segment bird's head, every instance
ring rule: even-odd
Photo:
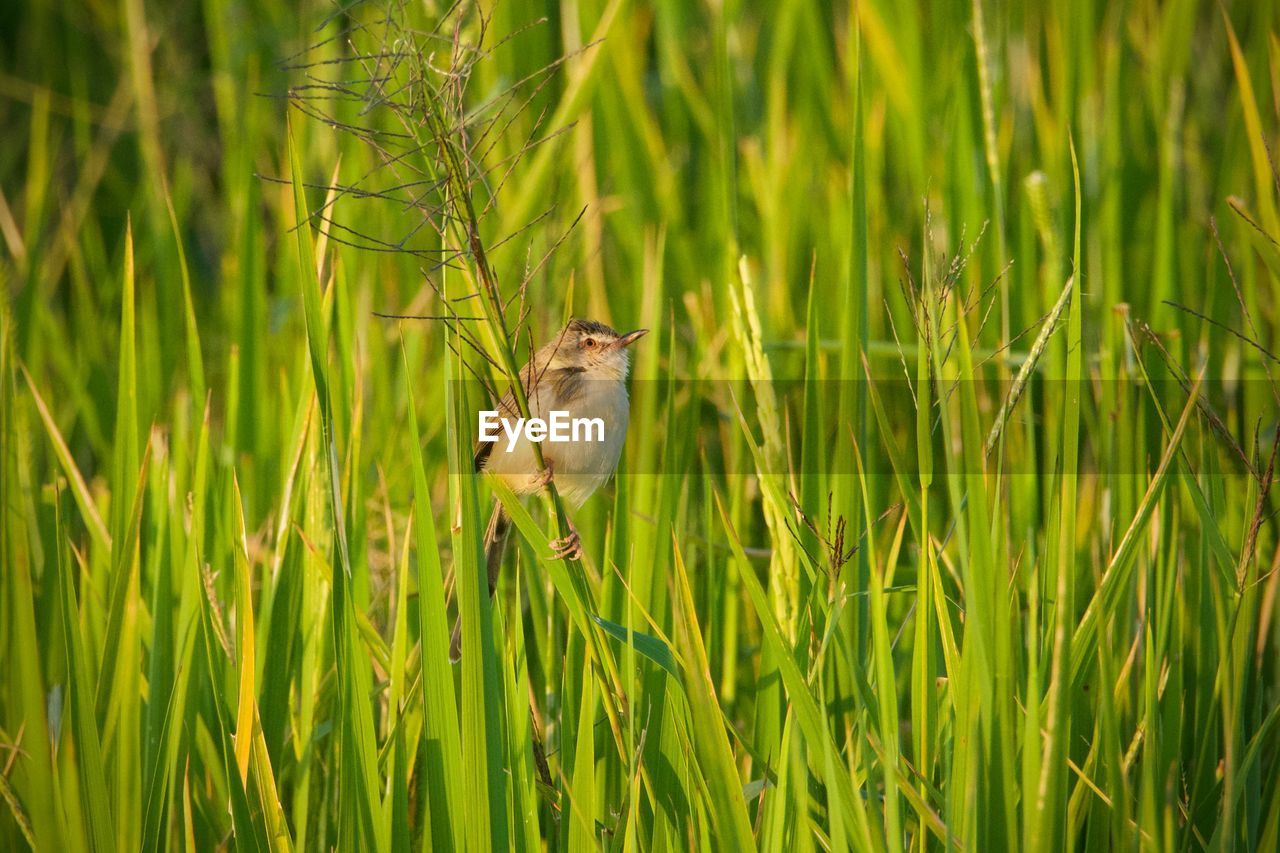
[[[546,346],[553,349],[549,367],[553,370],[565,369],[579,371],[594,379],[624,379],[628,373],[630,357],[628,347],[648,332],[645,328],[621,334],[603,323],[590,320],[573,319]]]

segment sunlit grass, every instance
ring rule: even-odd
[[[7,14],[0,60],[0,239],[0,849],[859,849],[1276,849],[1280,844],[1280,542],[1271,492],[1276,441],[1280,198],[1274,166],[1280,55],[1270,3],[1079,5],[622,2],[493,3],[479,56],[480,20],[468,6],[430,38],[441,4],[394,5],[393,40],[362,42],[385,8],[211,1],[171,8],[127,0],[116,10],[23,4]],[[483,383],[500,384],[570,314],[652,331],[634,351],[632,424],[619,476],[573,516],[587,551],[581,563],[550,559],[568,518],[556,494],[524,502],[468,469]],[[370,44],[405,46],[423,47],[403,68],[438,86],[409,112],[377,104]],[[516,528],[496,597],[486,597],[480,548],[491,500],[503,502]],[[518,93],[491,133],[460,136],[452,120],[483,113]],[[360,97],[314,101],[304,84],[344,79]],[[465,655],[448,663],[450,622],[461,613]],[[386,320],[374,312],[439,316],[454,310],[465,322]],[[471,74],[464,93],[446,85],[461,61]]]

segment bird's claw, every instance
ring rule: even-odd
[[[580,537],[577,530],[570,525],[569,533],[565,537],[554,540],[549,543],[552,550],[552,558],[559,560],[567,559],[577,561],[581,561],[583,554]]]
[[[567,559],[577,561],[582,560],[583,552],[579,534],[572,522],[568,522],[568,534],[564,537],[553,540],[549,543],[552,553],[552,559],[562,560]],[[551,459],[544,459],[544,468],[538,475],[537,479],[539,487],[546,488],[554,479],[554,467]]]

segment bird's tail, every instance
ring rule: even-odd
[[[485,559],[486,563],[489,595],[493,596],[500,570],[511,525],[510,517],[505,513],[500,502],[495,500],[493,509],[484,539]],[[453,628],[450,646],[450,662],[457,663],[461,656],[461,615],[459,614]]]

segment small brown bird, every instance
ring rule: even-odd
[[[648,332],[643,328],[623,335],[597,321],[573,319],[550,342],[539,349],[519,373],[528,400],[531,419],[551,420],[556,412],[577,423],[600,422],[600,429],[574,429],[558,441],[554,433],[541,442],[545,471],[539,471],[529,433],[524,428],[513,393],[509,390],[500,401],[496,416],[508,441],[480,441],[474,455],[475,470],[498,475],[518,496],[534,494],[553,478],[560,496],[575,510],[614,474],[621,454],[629,420],[629,401],[625,382],[630,366],[629,346]],[[484,540],[490,596],[494,593],[511,522],[496,499]],[[551,543],[557,559],[581,557],[579,534],[570,522],[569,536]],[[461,618],[454,625],[449,658],[456,663],[461,655]]]

